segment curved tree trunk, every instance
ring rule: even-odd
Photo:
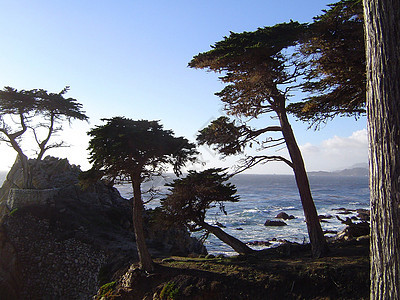
[[[400,299],[400,20],[400,2],[396,0],[364,0],[364,11],[366,46],[367,68],[367,112],[369,135],[370,184],[371,216],[371,299]]]
[[[154,269],[153,262],[145,241],[145,238],[143,226],[143,216],[144,208],[141,196],[141,183],[140,176],[134,176],[132,184],[134,193],[133,206],[133,222],[136,241],[139,258],[140,264],[141,269],[143,269],[148,272],[152,272]]]
[[[234,249],[237,253],[242,254],[249,254],[255,252],[245,244],[236,238],[228,234],[218,227],[214,226],[211,225],[205,222],[202,222],[197,225],[203,226],[202,227],[213,234],[222,241]]]
[[[302,156],[294,135],[293,131],[288,120],[285,108],[283,107],[278,113],[282,131],[293,166],[294,174],[305,216],[309,238],[312,249],[312,255],[317,258],[325,255],[329,251],[327,243],[320,224],[317,211],[312,197],[307,174]]]
[[[22,188],[25,189],[30,189],[33,187],[32,184],[32,176],[28,160],[28,157],[24,154],[22,149],[18,143],[16,138],[20,137],[26,130],[26,126],[23,122],[22,116],[21,118],[21,122],[23,129],[19,132],[12,134],[8,134],[7,132],[3,131],[7,136],[12,147],[18,154],[17,159],[21,160],[21,164],[23,171],[23,179],[24,179]]]

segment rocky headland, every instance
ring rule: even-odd
[[[22,190],[22,171],[18,162],[12,167],[0,190],[0,294],[2,299],[89,299],[95,294],[100,286],[117,278],[125,268],[137,261],[137,253],[132,224],[131,203],[126,199],[122,198],[117,190],[100,181],[84,189],[79,183],[78,177],[81,171],[78,166],[70,165],[66,159],[48,157],[41,161],[30,161],[32,169],[34,190]],[[153,257],[165,257],[173,255],[186,256],[190,254],[205,254],[206,250],[200,242],[190,236],[184,228],[177,228],[166,229],[152,221],[152,211],[147,211],[145,215],[147,242]]]

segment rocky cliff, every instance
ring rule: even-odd
[[[0,191],[0,295],[5,299],[28,299],[45,298],[68,299],[87,299],[94,295],[100,285],[111,280],[115,272],[137,260],[137,255],[131,219],[131,207],[128,200],[121,197],[116,189],[99,182],[84,190],[79,186],[78,176],[81,171],[79,167],[69,164],[67,160],[48,157],[39,162],[31,160],[34,190],[21,190],[22,174],[19,164],[15,164],[9,173]],[[187,255],[191,253],[205,253],[205,248],[182,228],[165,229],[150,221],[152,214],[148,212],[146,216],[148,222],[146,228],[150,250],[153,256]]]

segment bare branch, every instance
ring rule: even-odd
[[[237,166],[235,172],[231,175],[229,176],[233,176],[242,172],[260,163],[264,164],[268,162],[275,161],[281,161],[286,163],[289,167],[293,168],[293,163],[289,160],[281,156],[249,156],[239,161],[240,165]]]

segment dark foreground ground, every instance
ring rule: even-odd
[[[369,243],[367,238],[359,241],[347,241],[337,242],[330,245],[331,252],[327,257],[316,259],[311,259],[309,245],[286,244],[276,249],[264,250],[250,256],[243,256],[216,258],[191,258],[173,257],[161,260],[156,260],[156,271],[152,274],[145,274],[133,266],[122,277],[102,287],[96,299],[213,299],[369,299]]]

